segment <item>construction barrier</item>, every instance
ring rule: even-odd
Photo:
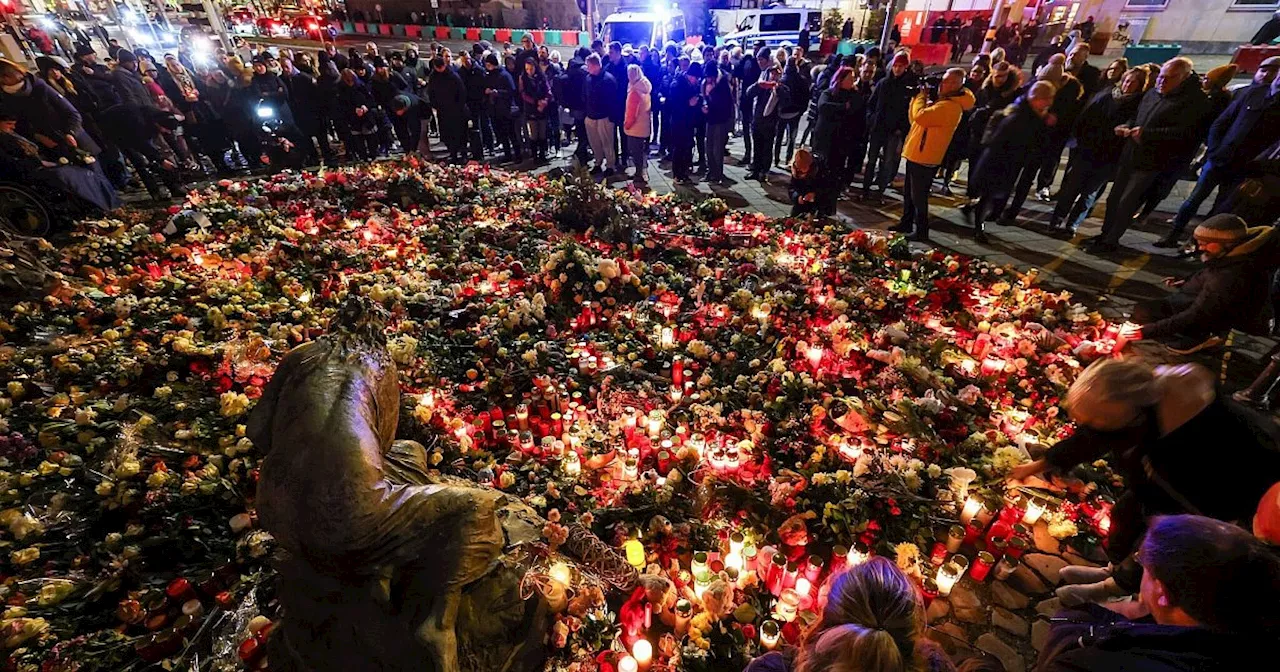
[[[347,35],[399,37],[476,42],[483,40],[498,44],[522,39],[527,33],[537,45],[562,46],[588,46],[591,42],[590,33],[577,31],[529,30],[502,28],[490,28],[435,26],[424,26],[413,24],[385,24],[358,22],[341,22],[341,33]],[[854,46],[864,42],[869,46],[874,45],[873,40],[843,41],[839,44],[840,54],[852,53]],[[688,36],[685,43],[692,45],[701,44],[701,36]]]
[[[474,27],[466,28],[465,35],[465,40],[472,42],[477,42],[481,40],[481,29]]]
[[[511,29],[506,29],[504,28],[495,30],[495,36],[494,38],[495,42],[500,44],[512,41],[512,33]]]
[[[563,31],[545,31],[546,44],[553,46],[558,46],[562,45],[562,36],[567,33]]]
[[[415,39],[419,39],[422,34],[422,26],[416,25],[410,25],[406,26],[406,37]]]
[[[378,34],[382,36],[391,36],[393,31],[392,30],[392,24],[379,24],[378,29],[379,27]]]
[[[407,26],[400,24],[393,24],[392,29],[393,34],[397,37],[405,37],[407,33]]]
[[[1128,61],[1130,67],[1151,63],[1163,63],[1179,55],[1182,47],[1180,44],[1138,44],[1125,46],[1124,56]]]
[[[367,34],[367,27],[365,23],[360,22],[356,22],[353,27],[353,33],[360,34]]]
[[[1241,45],[1235,52],[1231,62],[1237,65],[1241,71],[1248,73],[1256,71],[1262,61],[1273,56],[1280,56],[1280,45]]]

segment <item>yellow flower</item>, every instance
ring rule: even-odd
[[[235,417],[241,415],[246,412],[250,404],[250,401],[247,396],[241,393],[228,391],[220,394],[220,412],[225,417]]]
[[[12,564],[20,566],[32,563],[40,557],[40,552],[39,548],[34,546],[10,552],[10,560]]]
[[[504,489],[512,487],[516,481],[515,474],[509,471],[504,471],[499,478],[499,488]]]

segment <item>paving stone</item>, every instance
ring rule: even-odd
[[[967,582],[963,582],[954,587],[949,596],[949,601],[954,609],[968,608],[979,608],[983,606],[983,601],[979,595],[969,586]]]
[[[1025,639],[1029,631],[1029,625],[1025,619],[1013,613],[1008,610],[997,606],[992,608],[992,624],[1003,629],[1019,638]]]
[[[1034,649],[1038,652],[1043,650],[1049,635],[1051,624],[1046,620],[1042,619],[1038,619],[1031,624],[1031,643]]]
[[[1048,587],[1042,579],[1035,572],[1025,565],[1019,565],[1012,574],[1008,577],[1007,582],[1013,587],[1019,591],[1027,595],[1040,595],[1048,592]]]
[[[1038,522],[1032,529],[1035,547],[1042,552],[1052,554],[1057,554],[1061,552],[1061,542],[1049,534],[1047,525],[1042,522]]]
[[[1025,663],[1023,657],[1011,646],[992,633],[988,632],[978,637],[975,641],[976,647],[997,658],[1003,665],[1006,672],[1025,672]]]
[[[1031,603],[1031,598],[1017,591],[1004,582],[992,582],[990,586],[992,600],[997,604],[1008,609],[1022,609],[1027,607]]]
[[[976,608],[958,607],[954,609],[954,618],[959,621],[971,624],[986,624],[988,619],[987,614],[987,609],[984,607]]]
[[[1061,569],[1070,563],[1057,556],[1038,553],[1024,555],[1024,564],[1032,569],[1037,573],[1051,586],[1057,586],[1061,581],[1059,574]]]
[[[1073,550],[1069,550],[1062,554],[1063,559],[1073,565],[1080,566],[1090,566],[1095,567],[1104,565],[1107,562],[1098,562],[1080,555]]]
[[[946,600],[934,599],[926,611],[927,623],[933,624],[943,619],[951,613],[951,605]]]
[[[1055,596],[1040,602],[1036,605],[1036,610],[1037,614],[1050,617],[1054,615],[1063,608],[1060,599]]]
[[[938,626],[927,628],[924,636],[941,646],[946,653],[954,659],[958,655],[972,651],[965,629],[956,623],[949,622]]]

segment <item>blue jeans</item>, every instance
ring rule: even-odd
[[[1051,218],[1052,223],[1058,223],[1065,219],[1070,229],[1075,232],[1079,225],[1088,215],[1115,171],[1115,165],[1098,162],[1077,150],[1072,154],[1056,199],[1056,205]]]
[[[1179,236],[1193,217],[1197,214],[1200,207],[1216,187],[1218,191],[1209,215],[1219,212],[1232,190],[1230,186],[1236,181],[1236,176],[1224,168],[1207,161],[1203,167],[1193,191],[1179,209],[1173,221],[1169,236],[1175,238]]]
[[[890,185],[897,172],[903,148],[904,136],[898,133],[887,135],[873,135],[869,141],[863,188],[864,192],[869,191],[874,179],[881,193]],[[879,163],[877,173],[877,159]]]

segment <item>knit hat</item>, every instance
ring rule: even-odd
[[[1273,545],[1280,545],[1280,482],[1278,482],[1265,493],[1260,502],[1253,520],[1253,529],[1255,536]]]
[[[699,62],[694,62],[690,64],[686,74],[697,78],[701,78],[703,74],[702,64]]]
[[[92,47],[87,44],[81,43],[76,48],[74,52],[74,57],[79,58],[86,55],[95,54],[97,53]]]
[[[1241,217],[1232,214],[1222,213],[1207,218],[1196,227],[1194,234],[1195,239],[1216,242],[1233,242],[1241,240],[1247,236],[1247,224]]]
[[[1239,69],[1237,65],[1233,64],[1226,64],[1210,69],[1205,76],[1205,81],[1213,88],[1225,88],[1237,73]]]
[[[137,58],[133,52],[127,49],[121,49],[117,52],[116,59],[118,63],[136,62]]]

